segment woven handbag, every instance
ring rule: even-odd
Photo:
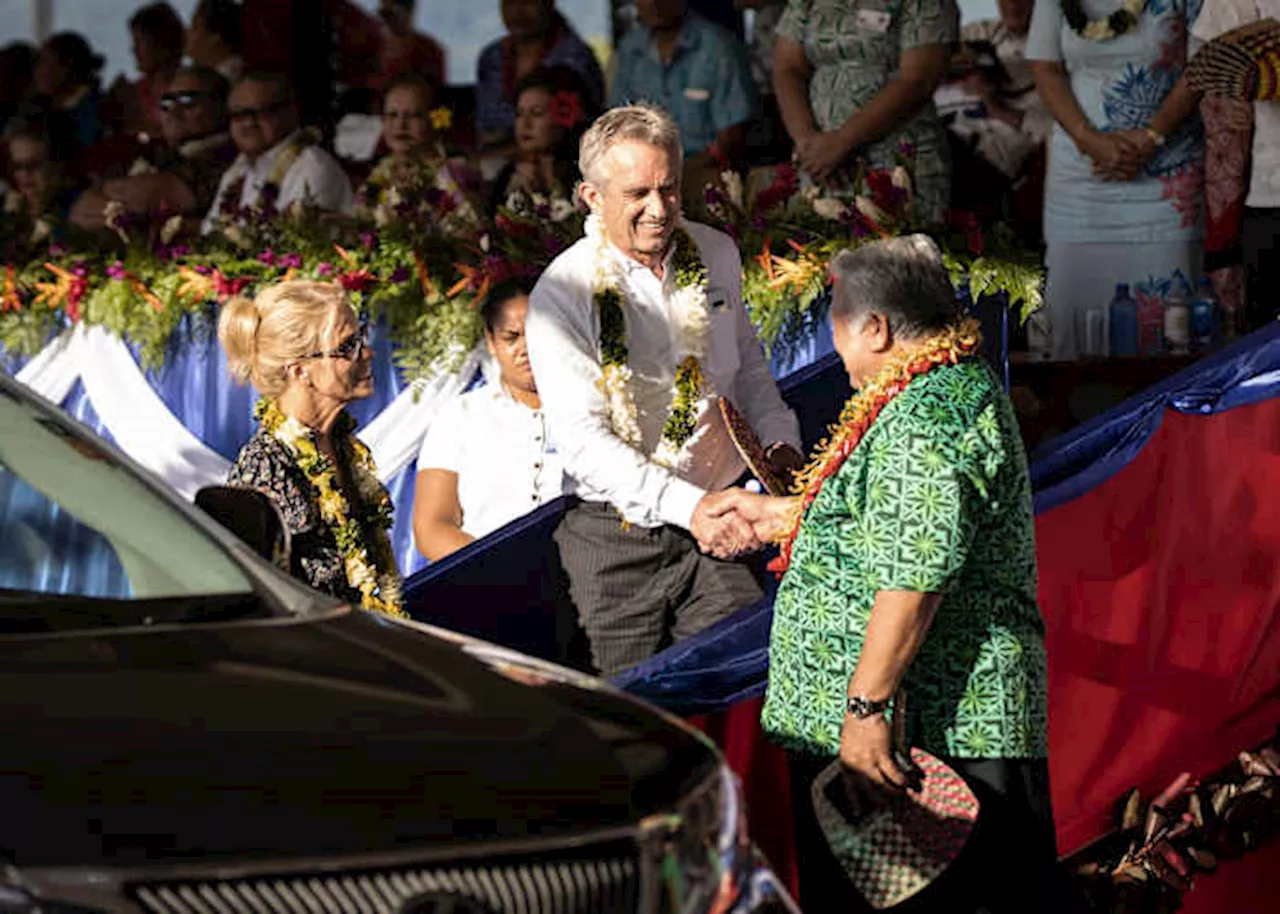
[[[980,804],[966,782],[952,769],[922,749],[907,749],[905,696],[901,691],[894,701],[893,722],[895,758],[914,786],[903,795],[882,805],[861,809],[844,788],[844,766],[838,759],[822,771],[810,789],[816,815],[830,849],[852,883],[876,910],[892,907],[912,897],[938,878],[959,854],[975,825]]]
[[[1280,23],[1270,18],[1234,29],[1205,44],[1186,67],[1188,85],[1199,94],[1250,102],[1280,99]]]

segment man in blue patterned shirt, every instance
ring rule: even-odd
[[[639,22],[619,43],[610,106],[647,102],[666,109],[679,126],[687,169],[715,165],[713,146],[732,163],[743,161],[747,123],[756,115],[757,95],[745,46],[735,36],[689,9],[688,0],[635,0]]]

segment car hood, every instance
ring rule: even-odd
[[[318,620],[288,620],[0,639],[0,810],[0,854],[20,867],[136,866],[245,856],[271,858],[404,850],[434,844],[559,837],[632,824],[646,814],[668,808],[717,764],[717,756],[702,740],[649,708],[590,680],[479,660],[460,644],[373,614],[344,610]]]

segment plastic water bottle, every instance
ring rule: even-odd
[[[1201,277],[1199,292],[1191,308],[1191,329],[1192,343],[1196,350],[1205,351],[1213,345],[1219,304],[1210,277]]]
[[[1175,283],[1164,299],[1163,328],[1164,343],[1168,351],[1176,355],[1183,355],[1189,352],[1191,337],[1191,313],[1188,301],[1187,290],[1179,283]]]
[[[1111,356],[1136,356],[1138,352],[1138,331],[1137,304],[1130,294],[1129,287],[1127,283],[1118,283],[1114,296],[1108,308],[1110,350]]]

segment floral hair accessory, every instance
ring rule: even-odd
[[[571,129],[582,121],[584,117],[584,112],[578,95],[571,91],[563,90],[556,93],[551,100],[550,107],[550,114],[553,121],[556,125],[564,129]]]
[[[439,107],[430,111],[429,115],[432,128],[438,131],[450,129],[453,121],[451,110],[446,107]]]

